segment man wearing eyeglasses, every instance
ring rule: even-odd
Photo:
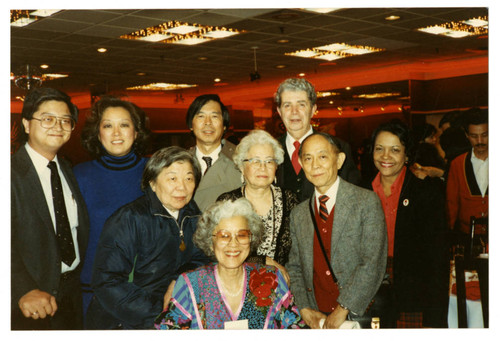
[[[51,88],[35,88],[27,94],[21,114],[23,129],[21,137],[26,143],[12,156],[11,163],[11,329],[16,330],[59,330],[82,329],[82,301],[79,280],[80,267],[87,243],[89,222],[85,205],[69,163],[56,155],[61,147],[69,140],[78,116],[78,110],[67,94]]]

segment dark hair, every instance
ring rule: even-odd
[[[186,124],[191,130],[192,126],[192,122],[195,115],[196,116],[204,105],[208,102],[211,101],[217,102],[220,106],[222,111],[223,123],[225,130],[229,127],[230,123],[230,117],[229,112],[226,106],[221,101],[219,96],[215,94],[204,94],[196,97],[189,107],[187,112],[186,119]]]
[[[278,108],[281,106],[281,93],[287,90],[294,91],[305,91],[310,102],[311,106],[313,106],[316,104],[317,98],[316,92],[314,86],[310,82],[305,79],[301,78],[288,78],[280,84],[274,96],[274,100]]]
[[[414,126],[412,130],[411,130],[413,141],[416,144],[422,142],[427,138],[437,133],[437,128],[433,125],[428,123],[424,123],[424,124]]]
[[[78,108],[71,102],[71,98],[65,93],[59,90],[52,88],[34,88],[28,92],[25,98],[21,115],[22,119],[30,120],[33,118],[33,114],[37,111],[42,103],[53,100],[55,101],[64,102],[68,107],[70,114],[72,118],[76,123],[78,119]],[[27,141],[27,135],[23,128],[19,137],[21,141]]]
[[[445,113],[439,122],[438,127],[441,128],[444,124],[449,123],[451,127],[452,126],[456,126],[459,120],[459,117],[462,115],[460,111],[456,110],[452,111]]]
[[[314,136],[321,136],[325,138],[333,147],[335,152],[339,153],[343,152],[339,140],[335,137],[327,133],[323,132],[314,132],[314,133],[305,138],[301,144],[300,143],[299,152],[299,157],[303,156],[302,155],[303,146],[307,140]]]
[[[469,130],[469,126],[472,125],[488,124],[488,109],[472,108],[464,112],[465,120],[464,129],[467,134],[468,134]]]
[[[457,156],[464,153],[468,151],[472,148],[470,142],[467,138],[463,129],[459,127],[450,127],[443,132],[440,137],[440,143],[441,147],[445,153],[445,157],[448,164]]]
[[[153,154],[146,164],[142,177],[141,188],[144,192],[149,187],[150,182],[155,180],[163,169],[169,167],[176,162],[189,162],[192,167],[195,179],[195,190],[201,179],[201,168],[197,159],[194,155],[185,149],[177,146],[171,146],[159,150]]]
[[[99,157],[105,154],[106,152],[99,139],[100,125],[104,112],[111,107],[120,107],[128,111],[137,133],[137,136],[133,144],[132,148],[138,156],[142,156],[146,154],[149,140],[151,134],[150,130],[146,127],[146,115],[139,107],[129,101],[125,101],[113,96],[104,96],[92,106],[91,113],[86,119],[81,135],[81,142],[83,147],[94,157]]]
[[[371,138],[370,150],[370,154],[373,154],[374,147],[377,136],[382,132],[388,132],[398,137],[401,143],[405,148],[405,154],[408,158],[408,163],[412,165],[414,156],[413,143],[408,126],[398,119],[394,119],[390,121],[383,123],[376,128],[373,132]]]

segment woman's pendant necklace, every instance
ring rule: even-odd
[[[184,240],[184,237],[183,232],[184,231],[180,230],[180,234],[181,242],[179,248],[181,252],[185,251],[186,247]]]

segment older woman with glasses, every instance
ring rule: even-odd
[[[265,228],[262,241],[256,251],[251,253],[248,261],[275,266],[281,270],[288,282],[288,275],[283,266],[287,262],[291,246],[290,227],[290,212],[298,203],[298,199],[292,191],[282,189],[273,184],[277,167],[284,159],[284,152],[279,142],[264,130],[253,130],[240,141],[233,155],[233,160],[241,172],[244,179],[244,186],[220,195],[218,200],[232,200],[243,197],[249,200],[255,211],[260,217]]]
[[[254,211],[248,200],[241,198],[234,201],[224,201],[216,202],[205,211],[199,221],[197,229],[193,237],[193,243],[207,255],[216,258],[216,263],[205,266],[191,272],[184,273],[177,279],[169,306],[157,318],[155,324],[158,329],[272,329],[303,328],[305,325],[295,304],[294,299],[280,271],[273,267],[245,262],[250,252],[258,247],[263,233],[263,226],[260,218]]]

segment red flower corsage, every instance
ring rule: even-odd
[[[265,268],[261,268],[257,270],[253,270],[250,274],[249,285],[250,290],[256,298],[255,304],[259,307],[266,307],[271,305],[272,301],[271,297],[273,293],[273,290],[277,288],[278,283],[276,274],[271,272],[267,272]]]

